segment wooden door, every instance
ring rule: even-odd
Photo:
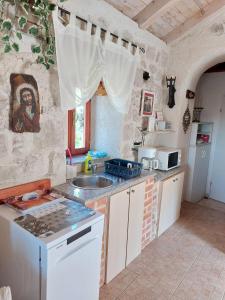
[[[184,176],[184,172],[182,172],[162,182],[162,193],[160,209],[159,225],[158,232],[158,236],[159,236],[164,232],[173,224],[174,224],[179,217],[180,216],[180,212],[182,196],[183,184]]]
[[[107,265],[106,278],[106,282],[109,282],[125,268],[126,258],[127,236],[128,217],[129,203],[129,189],[126,190],[111,196],[110,201],[109,224],[108,239]]]
[[[130,193],[130,201],[129,212],[128,229],[127,246],[127,250],[126,265],[127,265],[137,257],[141,252],[142,230],[143,220],[144,210],[145,188],[145,182],[143,182],[139,184],[132,187],[131,186]]]

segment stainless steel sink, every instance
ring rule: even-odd
[[[86,176],[78,177],[73,180],[72,179],[72,183],[75,187],[83,189],[96,189],[109,187],[113,185],[113,181],[109,179],[102,176],[92,175],[94,176]]]

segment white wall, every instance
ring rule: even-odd
[[[186,160],[186,152],[189,142],[190,134],[190,130],[185,135],[182,126],[182,119],[188,102],[186,98],[186,90],[189,89],[194,91],[196,90],[196,86],[201,75],[210,67],[217,63],[225,61],[225,33],[224,29],[225,13],[225,7],[196,26],[184,36],[178,40],[174,41],[170,46],[170,53],[167,73],[168,77],[172,75],[177,77],[176,86],[176,106],[171,110],[164,104],[164,112],[168,120],[172,121],[177,131],[173,136],[163,137],[162,143],[171,146],[179,147],[183,149],[184,163]],[[189,103],[191,110],[194,105],[194,101],[190,99]]]
[[[177,76],[176,87],[176,105],[172,110],[167,107],[166,102],[168,92],[164,88],[164,114],[169,121],[173,122],[175,133],[165,136],[159,138],[159,144],[168,146],[177,147],[182,148],[183,164],[185,164],[187,160],[187,150],[189,145],[190,135],[190,128],[186,134],[184,134],[182,123],[183,115],[186,109],[188,102],[186,98],[186,90],[189,89],[195,91],[199,79],[206,70],[218,63],[225,61],[225,32],[224,28],[225,20],[225,7],[210,17],[209,17],[196,26],[179,39],[170,44],[170,51],[168,67],[166,72],[167,76]],[[189,105],[191,112],[194,105],[194,100],[189,100]],[[184,190],[186,189],[186,183],[187,179],[185,177]]]
[[[212,179],[212,172],[214,157],[215,152],[220,119],[220,111],[225,100],[225,72],[220,73],[207,73],[202,76],[199,81],[196,92],[196,99],[199,103],[204,109],[201,115],[201,121],[206,122],[213,122],[214,124],[213,136],[211,150],[211,154],[210,158],[208,178],[207,189],[208,194],[210,190],[210,183]]]

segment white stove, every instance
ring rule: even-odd
[[[26,215],[22,215],[13,209],[3,205],[0,206],[0,236],[1,244],[0,267],[0,286],[5,286],[9,285],[12,289],[13,299],[20,300],[97,300],[99,295],[100,265],[104,216],[74,201],[65,198],[61,198],[38,208],[31,209]]]

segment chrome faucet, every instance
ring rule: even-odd
[[[95,175],[96,174],[97,164],[95,163],[96,164],[92,163],[91,165],[92,175]]]

